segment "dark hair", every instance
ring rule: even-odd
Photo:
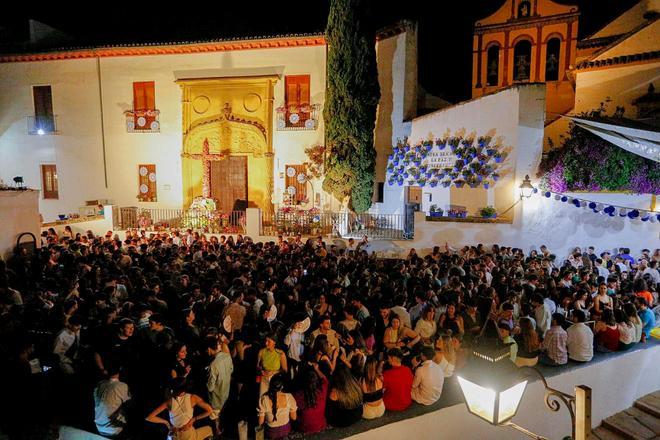
[[[319,390],[321,390],[323,383],[321,379],[314,369],[310,368],[305,368],[299,376],[300,382],[300,387],[303,393],[305,405],[307,409],[316,407],[317,399],[319,396]]]
[[[563,314],[559,313],[553,313],[552,316],[552,320],[555,321],[556,321],[557,325],[562,326],[563,326],[565,322],[565,318]]]
[[[584,311],[582,311],[584,310],[574,309],[572,313],[574,318],[576,318],[577,322],[584,323],[586,320],[586,315]]]
[[[604,309],[601,316],[601,321],[602,321],[608,325],[615,325],[616,323],[614,316],[614,315],[611,309]]]
[[[284,385],[284,379],[281,373],[277,373],[271,378],[268,390],[265,395],[271,400],[272,408],[273,420],[276,421],[277,419],[277,392],[283,391]]]
[[[149,317],[149,322],[154,322],[159,324],[163,324],[164,322],[163,317],[162,315],[158,313],[155,313]]]

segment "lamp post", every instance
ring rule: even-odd
[[[478,338],[468,365],[458,374],[458,380],[468,411],[494,426],[508,426],[532,438],[539,440],[548,440],[544,437],[536,434],[514,423],[512,419],[516,414],[528,382],[528,378],[520,373],[536,373],[545,387],[545,405],[554,412],[560,411],[561,403],[566,405],[570,413],[572,425],[572,438],[576,440],[589,440],[591,429],[591,389],[585,386],[575,386],[575,396],[549,387],[546,380],[540,371],[531,367],[517,368],[509,358],[510,348],[503,344],[498,336],[497,328],[494,320],[489,317]]]
[[[531,183],[531,181],[529,175],[526,175],[521,184],[519,187],[520,191],[520,195],[521,199],[527,198],[531,197],[532,193],[533,193],[535,188]]]

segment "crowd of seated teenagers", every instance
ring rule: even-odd
[[[325,244],[322,239],[254,243],[248,239],[209,239],[192,231],[150,234],[130,231],[124,241],[112,234],[56,237],[52,231],[44,237],[46,245],[32,258],[20,251],[6,263],[0,262],[0,295],[3,315],[0,346],[7,361],[2,377],[15,401],[7,410],[6,429],[17,439],[42,421],[70,422],[109,437],[164,438],[169,430],[178,439],[203,438],[218,434],[236,436],[236,430],[265,424],[267,438],[284,438],[292,431],[311,433],[408,408],[413,400],[427,406],[440,398],[445,380],[465,363],[465,353],[487,317],[496,318],[503,341],[511,346],[511,359],[519,365],[563,365],[569,358],[582,362],[591,360],[590,350],[623,350],[649,337],[653,322],[659,252],[644,252],[635,260],[625,248],[616,255],[573,252],[560,268],[546,247],[526,256],[518,248],[473,246],[457,250],[435,248],[429,256],[419,257],[413,249],[404,260],[384,260],[360,251]],[[33,413],[39,398],[55,405],[53,411]],[[567,319],[576,322],[567,331]]]

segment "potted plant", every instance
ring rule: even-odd
[[[437,138],[435,142],[436,143],[436,147],[437,145],[441,151],[442,150],[446,147],[447,143],[447,139],[445,138],[439,139],[441,138]]]
[[[440,208],[435,204],[432,204],[430,208],[430,217],[435,218],[442,217],[443,215],[443,210]]]
[[[419,186],[424,187],[427,181],[425,177],[421,177],[419,178],[418,178],[417,182]]]
[[[465,209],[457,208],[453,208],[455,209],[450,209],[448,212],[448,217],[453,218],[466,218],[467,216],[467,212]]]
[[[394,165],[391,161],[387,166],[387,170],[388,172],[392,172],[394,169]]]
[[[466,153],[466,154],[469,158],[473,159],[477,157],[478,152],[476,148],[471,146],[472,147],[467,148]]]
[[[484,181],[482,182],[484,189],[489,189],[490,185],[490,182],[488,181]]]
[[[503,161],[503,157],[504,158],[502,153],[497,152],[493,157],[495,161],[495,163],[501,163]]]
[[[493,148],[487,148],[486,151],[487,156],[491,157],[495,155],[497,152],[497,150]]]
[[[490,206],[487,206],[480,209],[479,208],[479,213],[482,218],[487,219],[493,219],[497,217],[497,213],[494,207]]]
[[[477,141],[478,145],[482,148],[488,146],[492,138],[489,136],[480,136]]]
[[[433,141],[431,140],[426,140],[425,142],[424,140],[422,144],[426,151],[429,152],[432,150],[433,146]]]
[[[463,159],[465,155],[465,149],[461,147],[457,147],[454,151],[454,153],[458,159]]]
[[[402,175],[401,177],[400,175],[397,181],[398,186],[402,186],[404,182]]]
[[[493,180],[493,181],[497,182],[497,181],[500,177],[501,176],[497,173],[492,173],[491,177]]]
[[[464,186],[465,182],[466,181],[460,180],[455,180],[454,183],[455,187],[460,188],[462,188]]]
[[[435,188],[438,184],[438,180],[436,179],[431,179],[429,182],[430,187]]]
[[[410,174],[409,175],[415,176],[415,177],[419,175],[419,170],[417,167],[413,166],[406,171]]]
[[[456,172],[460,171],[464,167],[465,163],[463,160],[460,159],[455,162],[453,170]]]
[[[403,173],[403,177],[406,178],[408,178],[410,174],[406,171],[406,172]]]
[[[451,137],[448,141],[448,143],[452,151],[455,151],[458,147],[460,143],[460,138],[456,137]]]

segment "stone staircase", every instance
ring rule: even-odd
[[[617,440],[621,439],[634,440],[660,440],[660,390],[647,395],[635,401],[632,407],[609,417],[603,420],[600,426],[591,431],[595,440]]]

